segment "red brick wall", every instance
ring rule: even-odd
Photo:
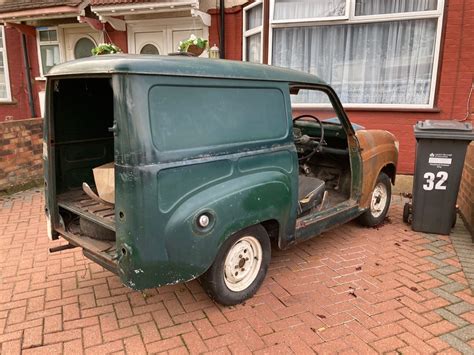
[[[0,122],[0,191],[6,190],[14,186],[25,184],[38,179],[42,179],[42,127],[43,121],[41,118],[33,119]]]
[[[8,61],[10,82],[12,98],[13,103],[0,103],[0,122],[8,120],[13,120],[31,118],[31,114],[28,101],[27,84],[24,67],[22,44],[21,34],[14,28],[6,28],[5,33]],[[40,117],[40,110],[38,98],[38,91],[44,88],[44,82],[39,82],[34,79],[40,75],[39,70],[37,53],[36,38],[31,36],[26,36],[31,68],[32,68],[31,74],[33,89],[33,94],[35,101],[36,114]]]
[[[466,157],[466,161],[463,172],[462,180],[458,197],[458,202],[460,209],[461,214],[468,225],[472,233],[474,233],[474,142],[468,148]]]
[[[242,60],[242,29],[243,13],[241,5],[234,7],[225,9],[225,59]],[[216,45],[219,46],[219,27],[220,21],[219,10],[215,9],[211,9],[209,12],[212,18],[211,26],[209,29],[209,42],[210,46]]]
[[[106,29],[111,42],[119,47],[123,52],[124,53],[128,53],[127,36],[127,32],[125,31],[116,31],[112,29],[108,24],[106,28]]]

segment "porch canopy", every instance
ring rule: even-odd
[[[211,20],[210,15],[204,12],[199,10],[199,0],[123,0],[91,0],[91,11],[98,15],[99,19],[104,22],[107,22],[109,18],[116,16],[130,16],[144,14],[187,12],[196,17],[200,17],[205,25],[210,26]]]
[[[19,23],[25,21],[60,18],[75,17],[83,14],[85,7],[89,4],[89,0],[38,0],[34,1],[28,0],[3,0],[0,4],[0,22],[5,23],[11,22],[14,23]]]

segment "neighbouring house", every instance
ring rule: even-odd
[[[167,54],[176,50],[178,42],[192,34],[209,38],[211,45],[220,43],[225,58],[250,61],[287,67],[316,74],[331,84],[339,95],[352,120],[368,128],[386,129],[394,133],[400,142],[399,174],[413,174],[415,151],[415,141],[412,127],[418,120],[433,119],[470,120],[474,101],[472,95],[474,72],[472,58],[474,54],[474,0],[259,0],[255,1],[225,0],[224,20],[221,24],[219,1],[213,0],[0,0],[0,21],[3,25],[0,32],[0,127],[0,190],[41,177],[41,130],[45,83],[43,75],[55,64],[89,55],[92,47],[101,42],[113,42],[128,53]],[[466,169],[459,201],[466,212],[474,204],[472,170]],[[294,104],[306,113],[316,109],[320,103],[308,98]],[[472,168],[472,151],[468,156]]]

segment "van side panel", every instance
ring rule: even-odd
[[[129,76],[116,82],[116,87],[124,93],[119,95],[133,101],[129,111],[119,114],[116,159],[116,224],[119,273],[124,283],[136,290],[190,280],[200,275],[210,267],[222,243],[232,234],[248,226],[269,220],[276,220],[279,224],[280,239],[287,244],[294,238],[297,196],[297,157],[291,134],[291,109],[288,98],[282,93],[283,84],[250,82],[244,84],[226,80],[140,76]],[[186,105],[185,97],[194,94],[188,91],[184,97],[177,96],[179,90],[156,90],[170,82],[188,88],[194,86],[203,90],[195,94],[198,98],[190,109],[206,110],[205,121],[197,122],[191,110],[180,109],[170,110],[173,105]],[[256,101],[244,103],[234,94],[224,95],[230,88],[237,87],[249,87]],[[265,100],[267,91],[273,101],[272,106],[282,105],[282,117],[275,117],[270,113],[279,111],[256,102]],[[218,134],[221,129],[223,133],[221,137],[211,137],[212,146],[202,147],[195,135]],[[265,117],[255,117],[259,126],[252,130],[252,117],[241,118],[242,122],[234,122],[242,114],[270,114]],[[198,227],[197,218],[204,213],[210,217],[210,225],[205,228]],[[196,107],[206,94],[206,103],[215,103],[217,110]],[[176,122],[176,135],[181,135],[178,142],[173,135],[173,120],[185,120]],[[220,129],[208,128],[210,124],[220,124]],[[226,107],[233,110],[225,116],[222,110]],[[219,90],[206,90],[206,88],[219,86]],[[187,132],[182,131],[187,127],[186,120],[190,122]],[[229,132],[227,123],[233,125]],[[175,116],[162,118],[164,114]],[[153,92],[160,96],[149,95]]]

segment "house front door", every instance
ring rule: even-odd
[[[103,41],[103,36],[101,32],[92,30],[89,26],[85,25],[86,26],[77,26],[64,28],[64,52],[66,61],[87,57],[92,55],[91,50]]]
[[[208,28],[199,21],[191,19],[183,19],[179,18],[175,19],[148,20],[139,22],[131,21],[127,22],[129,49],[130,53],[141,54],[147,54],[166,55],[178,51],[179,42],[188,38],[192,34],[198,37],[208,38]],[[202,54],[207,56],[207,51]]]
[[[156,54],[154,55],[166,54],[168,53],[168,49],[165,42],[166,35],[164,30],[158,30],[156,31],[150,31],[136,32],[134,33],[135,45],[135,53],[140,54]]]

